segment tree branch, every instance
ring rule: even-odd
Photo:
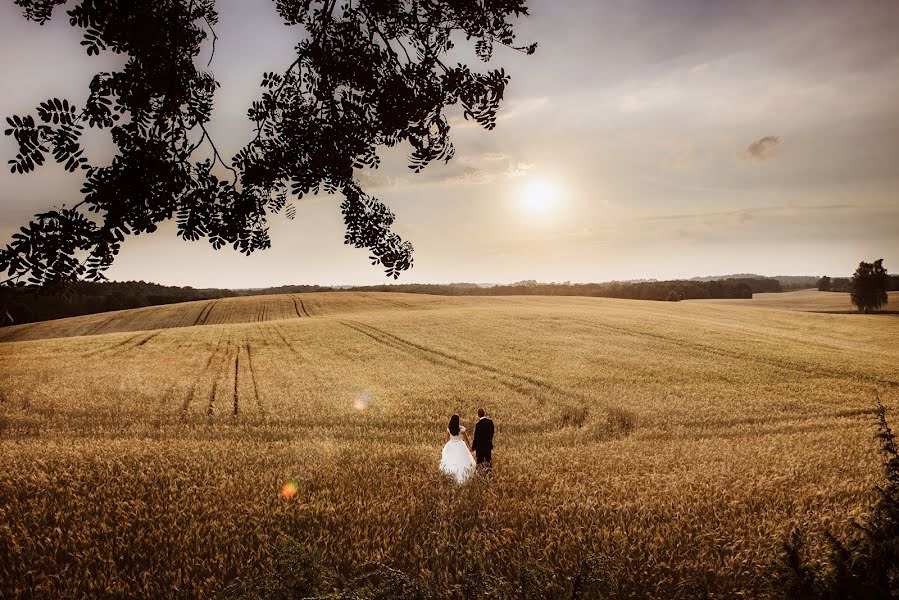
[[[218,37],[213,27],[206,16],[204,19],[212,35],[212,47],[210,57],[208,62],[207,67],[211,66],[215,52],[216,48],[216,44]]]
[[[230,184],[232,188],[236,186],[239,176],[236,170],[231,166],[224,162],[205,126],[202,122],[197,122],[203,132],[204,136],[209,143],[213,151],[213,158],[215,163],[216,159],[221,165],[232,173],[234,177],[234,181]]]

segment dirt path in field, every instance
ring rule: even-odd
[[[182,414],[186,414],[196,395],[197,390],[203,377],[209,370],[213,362],[219,355],[223,341],[225,340],[219,339],[215,347],[208,357],[203,369],[197,374],[191,387],[182,404],[181,409]]]
[[[206,325],[208,321],[209,316],[213,308],[220,300],[210,300],[206,305],[200,312],[197,317],[195,322],[192,324],[195,326],[202,325]]]
[[[537,397],[541,403],[546,400],[539,392],[550,392],[563,397],[580,401],[587,401],[585,397],[575,392],[525,374],[511,372],[461,357],[405,339],[383,330],[357,321],[338,321],[343,325],[373,340],[377,343],[400,352],[452,369],[463,369],[481,376],[485,375],[512,390],[525,395]]]
[[[684,348],[717,357],[725,357],[790,372],[807,377],[828,378],[853,376],[859,377],[855,371],[851,373],[837,368],[830,367],[825,370],[796,364],[772,358],[765,358],[722,348],[655,333],[602,323],[595,321],[573,317],[569,317],[564,320],[582,323],[595,328],[635,337],[642,337],[647,338],[680,348]],[[894,387],[899,386],[899,381],[879,378],[872,376],[859,376],[872,384]]]
[[[261,399],[258,387],[256,372],[253,362],[251,346],[248,340],[244,345],[244,349],[246,356],[246,363],[250,376],[253,392],[255,404],[259,412],[264,415],[266,412]],[[235,391],[235,414],[237,414],[237,392]],[[235,376],[235,390],[237,385],[237,381]]]
[[[160,331],[149,332],[140,332],[131,336],[126,339],[115,344],[92,351],[82,355],[85,358],[97,356],[103,354],[116,355],[124,353],[130,350],[136,349],[141,347],[161,333]]]
[[[293,301],[296,314],[298,318],[303,318],[312,316],[310,312],[307,309],[303,300],[295,295],[290,296]]]

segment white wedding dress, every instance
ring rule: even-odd
[[[440,465],[440,470],[445,473],[452,476],[460,484],[465,482],[475,471],[476,463],[469,450],[465,441],[463,440],[462,435],[466,431],[464,427],[460,427],[460,434],[455,436],[450,435],[450,439],[443,447]]]

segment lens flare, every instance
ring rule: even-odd
[[[295,498],[299,491],[299,485],[297,481],[293,479],[291,479],[284,483],[281,489],[281,493],[282,497],[289,500]]]
[[[357,395],[353,401],[353,407],[356,411],[361,412],[365,411],[369,406],[371,402],[373,394],[370,390],[364,390]]]

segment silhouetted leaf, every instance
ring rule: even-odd
[[[390,230],[395,217],[382,202],[363,193],[353,170],[379,167],[378,147],[410,144],[409,167],[417,173],[434,161],[450,161],[454,154],[445,108],[460,103],[464,116],[492,130],[509,78],[501,68],[478,74],[462,64],[449,68],[442,61],[453,47],[453,36],[470,41],[479,60],[490,62],[498,44],[530,54],[536,46],[516,47],[512,19],[527,14],[526,0],[492,0],[488,2],[405,2],[401,0],[362,0],[341,4],[291,0],[276,0],[275,7],[283,22],[306,30],[283,72],[262,74],[262,93],[246,113],[255,126],[255,135],[230,161],[221,156],[204,126],[211,118],[217,82],[196,60],[218,21],[213,0],[170,0],[132,3],[101,0],[77,0],[67,12],[70,25],[82,31],[81,45],[91,57],[105,51],[125,57],[121,70],[95,74],[82,110],[63,98],[48,99],[36,107],[37,120],[31,115],[8,117],[5,134],[15,139],[19,152],[9,163],[12,172],[26,173],[43,164],[47,152],[69,172],[81,170],[85,177],[77,210],[44,215],[3,250],[5,256],[28,257],[28,261],[5,260],[1,265],[12,278],[28,277],[40,283],[101,278],[127,235],[153,232],[163,220],[175,218],[179,237],[192,241],[206,237],[216,250],[228,245],[245,254],[270,247],[267,214],[284,211],[289,220],[297,215],[286,194],[341,194],[347,244],[368,250],[372,261],[394,278],[412,266],[412,246]],[[110,165],[91,166],[79,142],[84,125],[108,130],[117,150]],[[62,0],[14,0],[26,18],[45,23]],[[76,226],[81,211],[96,218]],[[213,174],[214,166],[229,173],[226,181]]]

